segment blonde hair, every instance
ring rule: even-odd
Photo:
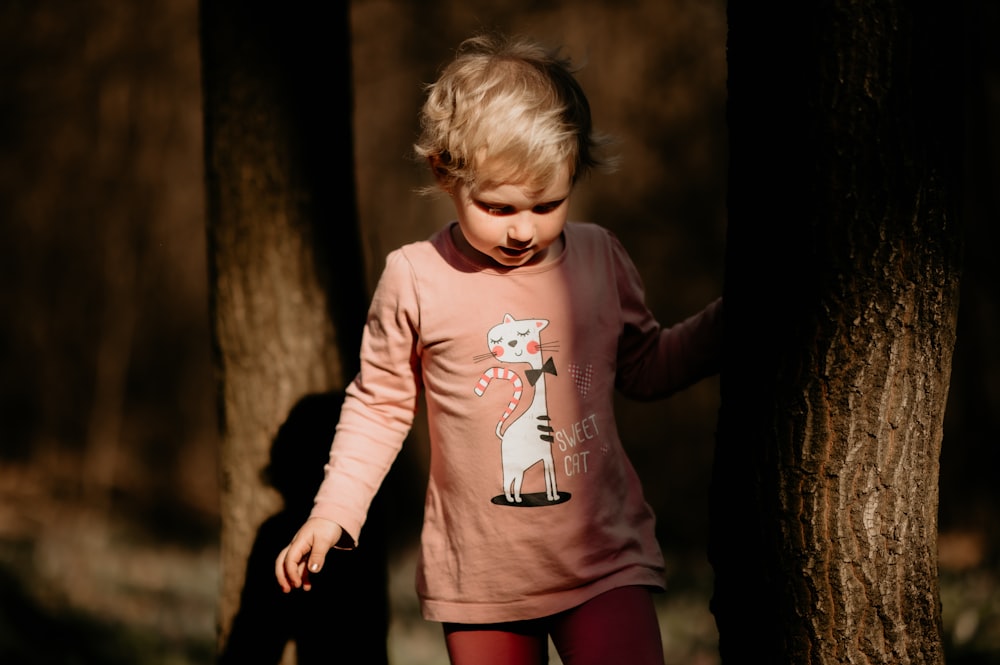
[[[593,168],[607,163],[595,154],[607,140],[594,133],[588,100],[575,77],[569,59],[528,39],[480,35],[462,42],[453,61],[445,67],[437,81],[427,87],[427,98],[420,114],[421,135],[414,147],[417,155],[428,159],[441,187],[447,190],[460,182],[478,189],[506,182],[548,185],[567,165],[573,183]]]

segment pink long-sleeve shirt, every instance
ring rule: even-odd
[[[449,229],[390,253],[372,301],[362,343],[360,372],[348,388],[326,471],[312,514],[338,523],[353,540],[360,534],[369,505],[412,425],[418,392],[424,389],[432,451],[416,586],[424,615],[429,620],[465,623],[493,623],[541,617],[571,608],[609,589],[627,585],[664,586],[663,560],[654,532],[654,517],[619,439],[613,411],[614,389],[638,399],[662,398],[717,370],[722,310],[719,301],[677,326],[662,328],[644,304],[642,281],[619,241],[608,231],[592,224],[570,223],[565,228],[565,250],[546,264],[505,270],[473,263],[454,246]]]

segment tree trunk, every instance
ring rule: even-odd
[[[277,589],[272,566],[257,581],[249,578],[246,564],[261,524],[282,507],[281,497],[261,476],[266,467],[273,474],[279,440],[278,431],[293,409],[307,395],[342,390],[356,370],[357,349],[364,318],[366,293],[355,208],[352,147],[348,7],[342,4],[268,3],[255,0],[202,0],[201,14],[206,164],[213,331],[219,377],[222,442],[222,583],[219,614],[219,646],[226,644],[233,620],[254,584],[270,593]],[[310,456],[282,453],[300,462],[304,479],[322,471],[322,462]],[[276,556],[288,534],[264,546],[263,559]],[[385,596],[384,578],[375,578],[370,598]],[[264,623],[244,633],[259,640],[261,631],[278,629]],[[336,404],[318,415],[336,419]],[[301,434],[291,439],[291,445],[306,445]],[[288,612],[273,602],[272,616]],[[384,606],[381,610],[384,651]]]
[[[710,556],[717,577],[713,601],[723,662],[814,663],[943,663],[937,576],[938,463],[956,327],[960,254],[957,218],[961,95],[955,8],[933,12],[921,3],[832,1],[823,3],[729,4],[730,217],[725,286],[727,337],[719,431],[712,490]]]

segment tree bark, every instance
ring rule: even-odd
[[[355,372],[366,293],[355,207],[352,148],[348,6],[336,3],[330,6],[293,2],[279,6],[255,0],[202,0],[201,17],[210,277],[222,440],[222,581],[219,605],[219,642],[224,645],[241,601],[241,590],[252,583],[247,576],[247,560],[262,522],[281,508],[281,498],[261,475],[274,459],[278,431],[295,404],[307,395],[342,390]],[[384,580],[376,579],[371,598],[385,596]],[[254,581],[277,589],[272,566],[269,579]],[[263,555],[276,557],[281,545],[274,545]],[[309,478],[318,469],[302,468]]]
[[[730,190],[725,287],[727,334],[719,431],[712,490],[710,555],[717,579],[713,601],[723,662],[816,663],[942,663],[943,655],[937,576],[938,463],[956,327],[960,265],[960,234],[957,220],[961,95],[956,32],[957,8],[933,10],[900,1],[864,2],[832,1],[821,3],[729,4],[729,66]]]

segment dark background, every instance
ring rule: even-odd
[[[67,641],[81,663],[210,662],[215,638],[215,597],[218,586],[218,438],[209,339],[197,12],[196,0],[49,0],[0,3],[0,441],[0,659],[12,663],[68,663]],[[725,1],[526,2],[355,0],[351,3],[355,88],[355,155],[329,155],[333,178],[344,160],[354,160],[370,288],[389,249],[425,237],[451,216],[445,201],[414,194],[429,177],[409,156],[423,89],[460,40],[483,27],[526,33],[566,46],[581,70],[599,128],[617,137],[622,164],[615,174],[594,176],[574,193],[572,217],[601,223],[618,233],[646,280],[650,306],[666,322],[688,315],[722,291],[726,214]],[[941,587],[951,662],[1000,662],[1000,598],[997,552],[1000,374],[997,248],[997,115],[1000,110],[1000,51],[993,36],[1000,19],[992,2],[967,3],[965,68],[954,75],[965,80],[967,132],[965,216],[967,243],[959,331],[941,466]],[[712,379],[663,403],[621,405],[622,432],[656,511],[674,589],[664,608],[666,640],[680,662],[713,663],[711,617],[707,614],[706,513],[719,383]],[[426,644],[414,608],[409,556],[423,498],[417,492],[396,509],[393,652],[397,663],[435,662],[436,631]],[[406,454],[418,469],[424,449],[419,427]]]

